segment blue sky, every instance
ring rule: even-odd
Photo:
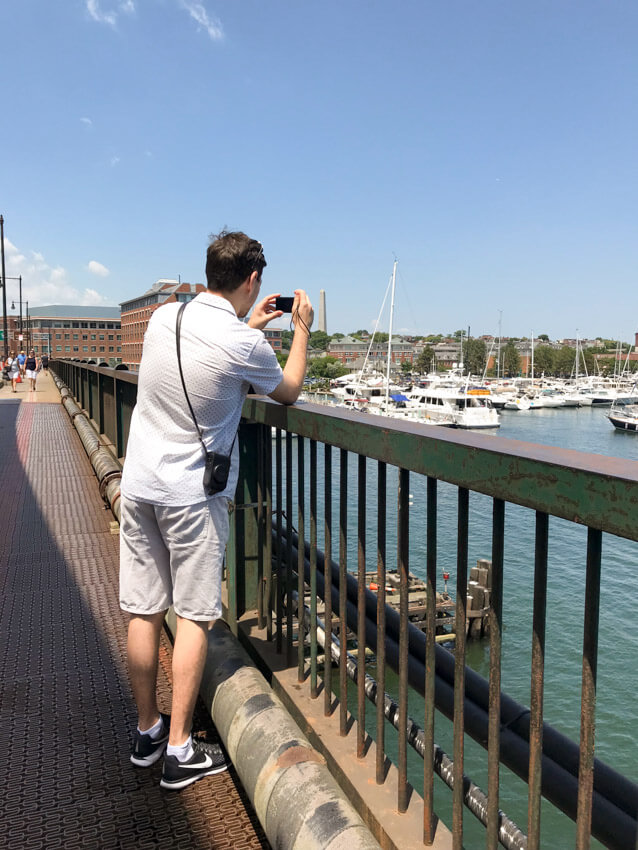
[[[263,290],[286,293],[303,286],[318,306],[320,288],[326,290],[329,333],[374,326],[396,255],[399,265],[394,328],[411,333],[449,332],[470,326],[472,334],[497,333],[500,314],[503,335],[602,336],[632,341],[638,328],[636,277],[638,273],[638,4],[633,0],[360,0],[313,3],[288,0],[4,0],[0,7],[2,105],[0,210],[5,219],[7,276],[22,274],[24,296],[33,306],[55,303],[114,304],[140,293],[161,277],[202,282],[207,236],[227,225],[262,240],[268,261]],[[17,297],[17,283],[8,280],[8,297]],[[388,308],[379,325],[387,330]]]

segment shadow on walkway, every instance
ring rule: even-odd
[[[135,710],[125,670],[126,618],[118,606],[118,537],[110,532],[111,515],[102,503],[90,464],[61,404],[25,404],[5,389],[0,395],[0,592],[3,602],[0,617],[0,738],[1,764],[0,831],[3,846],[70,850],[74,848],[259,848],[269,846],[234,772],[207,778],[178,793],[160,791],[161,760],[152,769],[136,769],[129,761],[130,736],[135,722]],[[160,670],[160,704],[164,710],[170,705],[170,643],[163,637]],[[200,705],[194,731],[210,731],[210,719]]]

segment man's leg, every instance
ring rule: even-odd
[[[142,730],[150,729],[159,719],[159,712],[157,704],[157,678],[159,643],[165,611],[149,615],[132,615],[129,624],[127,650],[129,674],[134,697],[138,711],[138,728]]]
[[[191,735],[192,719],[206,660],[209,622],[205,621],[195,621],[177,616],[177,627],[173,652],[172,668],[173,676],[173,690],[169,746],[182,746]]]

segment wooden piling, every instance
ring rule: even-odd
[[[478,639],[489,635],[491,588],[491,570],[492,564],[490,559],[477,559],[477,565],[471,569],[468,585],[467,626],[467,637],[474,639]]]

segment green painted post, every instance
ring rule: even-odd
[[[236,622],[247,610],[256,610],[258,597],[258,574],[259,542],[257,512],[258,452],[259,424],[241,422],[238,438],[240,459],[238,483],[235,498],[235,507],[230,516],[230,536],[226,554],[228,591],[228,617],[231,628],[236,631]]]

